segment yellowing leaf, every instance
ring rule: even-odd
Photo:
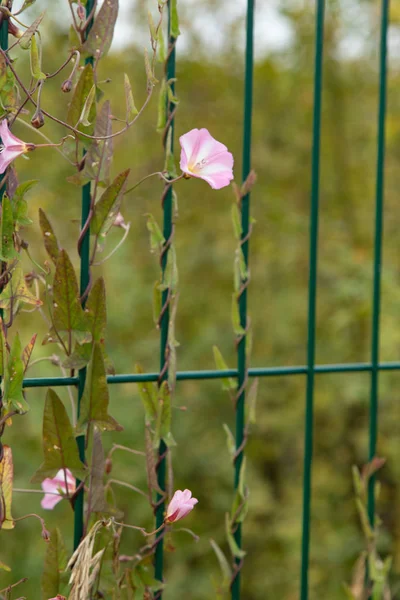
[[[11,513],[13,479],[13,465],[12,452],[10,447],[4,444],[3,449],[3,457],[0,463],[0,529],[13,529],[15,525]]]

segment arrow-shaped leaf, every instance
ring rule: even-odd
[[[78,425],[80,431],[86,423],[89,427],[93,424],[97,425],[101,431],[106,431],[115,430],[120,431],[124,428],[112,417],[108,413],[109,395],[103,354],[99,344],[95,342],[92,357],[81,402],[81,412]]]
[[[45,598],[56,597],[61,591],[62,579],[62,575],[67,565],[67,554],[66,549],[60,530],[56,528],[50,532],[50,540],[46,549],[43,572],[41,582],[42,597]]]
[[[130,172],[130,168],[118,175],[110,186],[108,186],[95,206],[90,230],[92,234],[96,236],[97,247],[100,251],[104,244],[106,235],[112,226],[119,209],[121,198],[121,193],[126,182],[126,180]]]
[[[1,223],[1,246],[0,259],[4,261],[15,259],[18,255],[14,247],[13,235],[14,231],[14,224],[13,213],[10,200],[7,195],[4,195],[2,200]]]
[[[39,207],[39,222],[43,237],[44,243],[45,248],[49,256],[55,264],[59,256],[60,250],[57,239],[51,224],[43,210]]]
[[[29,409],[29,404],[25,401],[22,388],[24,372],[24,364],[22,358],[22,348],[18,333],[16,334],[14,339],[8,359],[8,363],[4,379],[4,394],[3,401],[4,405],[15,410],[21,414],[26,413]]]
[[[113,37],[115,24],[118,14],[118,0],[104,0],[104,1],[97,15],[94,23],[83,46],[83,51],[89,55],[94,57],[98,60],[107,53],[111,45]]]
[[[53,284],[53,327],[60,333],[73,334],[78,342],[82,343],[91,340],[91,335],[89,329],[89,325],[82,308],[79,298],[78,285],[74,268],[68,255],[65,250],[61,250],[56,263],[56,269]]]
[[[49,477],[53,477],[61,469],[69,469],[77,479],[84,480],[86,476],[86,468],[79,458],[78,448],[70,421],[64,406],[57,394],[49,388],[46,398],[43,421],[43,444],[44,462],[32,478],[32,482],[40,482]]]

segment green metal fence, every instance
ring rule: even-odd
[[[369,453],[370,460],[376,453],[378,426],[378,388],[380,371],[400,370],[400,362],[380,363],[379,358],[381,267],[383,226],[386,93],[387,71],[387,42],[389,19],[389,0],[381,0],[381,27],[376,187],[374,280],[372,294],[372,329],[371,360],[367,363],[335,364],[315,365],[317,284],[321,112],[323,85],[323,60],[325,0],[315,0],[315,60],[314,105],[311,186],[308,323],[307,364],[303,366],[249,368],[246,362],[246,334],[239,336],[237,346],[237,369],[225,370],[186,371],[177,373],[177,380],[201,380],[234,377],[238,380],[236,411],[236,458],[234,468],[234,487],[238,486],[240,468],[243,458],[245,442],[244,431],[245,388],[249,377],[284,377],[302,375],[306,376],[306,402],[304,434],[303,529],[301,551],[300,600],[307,600],[309,596],[308,574],[309,568],[312,465],[313,451],[313,407],[315,374],[365,372],[371,376],[370,399]],[[247,5],[244,91],[243,182],[248,175],[251,167],[251,118],[252,112],[254,0],[248,0]],[[162,301],[163,306],[160,321],[160,373],[109,375],[108,384],[135,383],[149,381],[162,382],[168,373],[168,358],[166,354],[169,320],[169,290],[164,290]],[[25,378],[23,387],[77,386],[79,400],[82,395],[87,370],[81,369],[76,377]],[[167,185],[163,204],[165,245],[161,265],[164,271],[173,234],[172,207],[172,186]],[[89,228],[83,236],[80,249],[81,269],[81,293],[84,298],[89,281],[89,249],[90,235]],[[249,226],[250,198],[248,194],[242,201],[242,249],[247,265],[249,260]],[[84,493],[82,489],[75,503],[75,547],[79,544],[83,530],[83,511]],[[246,332],[248,281],[244,281],[240,292],[239,307],[241,326]],[[87,183],[82,192],[82,228],[83,232],[91,207],[91,186]],[[162,441],[159,449],[158,482],[161,489],[165,489],[166,468],[165,464],[166,446]],[[170,34],[167,79],[175,77],[176,41]],[[155,558],[155,573],[158,580],[163,580],[163,537],[157,543]],[[231,591],[233,600],[239,600],[241,561],[238,560]],[[368,498],[369,520],[374,522],[374,478],[369,483]],[[164,505],[160,496],[156,512],[156,528],[163,523]],[[0,31],[0,42],[3,49],[7,49],[7,23],[3,22]],[[174,120],[173,107],[169,104],[166,108],[169,127],[173,138]],[[240,525],[234,534],[237,544],[242,548],[242,533]],[[84,459],[84,439],[77,439],[82,461]],[[90,13],[94,0],[87,0],[86,11]]]

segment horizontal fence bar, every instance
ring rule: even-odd
[[[342,373],[369,372],[376,368],[370,363],[348,363],[346,364],[337,364],[315,365],[313,370],[317,374]],[[305,375],[309,372],[307,366],[290,366],[286,367],[251,368],[247,370],[250,377],[264,377],[298,375]],[[238,373],[237,369],[230,369],[228,370],[215,370],[187,371],[177,372],[177,380],[206,380],[219,379],[227,377],[237,377]],[[78,377],[52,377],[44,378],[26,378],[23,383],[23,388],[71,386],[78,385]],[[135,383],[153,381],[157,381],[160,373],[144,373],[142,374],[131,374],[109,375],[106,381],[111,384]],[[377,365],[377,369],[381,371],[393,371],[400,370],[400,362],[384,362]]]

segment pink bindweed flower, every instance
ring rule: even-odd
[[[187,489],[183,491],[177,490],[174,494],[169,504],[167,511],[166,519],[165,519],[167,523],[172,523],[185,517],[194,507],[198,502],[197,498],[192,497],[192,492]]]
[[[234,160],[232,154],[228,151],[226,146],[213,138],[207,129],[194,129],[183,135],[179,139],[181,147],[180,168],[187,176],[204,179],[214,189],[219,189],[228,185],[233,178],[233,172],[232,172]]]
[[[75,479],[72,474],[68,469],[64,470],[59,470],[54,478],[46,478],[42,483],[42,488],[45,494],[41,502],[42,509],[52,510],[62,499],[64,494],[69,493],[70,495],[75,493],[76,487]],[[66,487],[65,479],[68,482]]]
[[[3,119],[0,124],[0,135],[1,139],[0,154],[0,174],[3,174],[11,162],[20,155],[35,149],[34,144],[25,143],[12,134],[9,129],[7,120]]]

